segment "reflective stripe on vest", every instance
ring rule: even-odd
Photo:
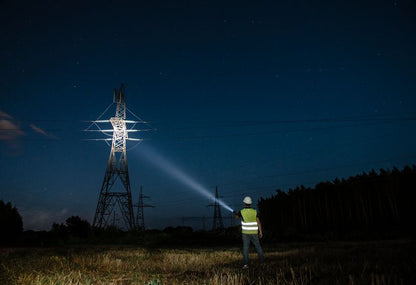
[[[241,213],[242,219],[241,223],[242,227],[242,233],[247,234],[257,234],[258,232],[257,216],[257,212],[255,209],[249,208],[245,208],[240,211]]]

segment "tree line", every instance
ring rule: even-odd
[[[19,237],[23,230],[23,225],[22,218],[18,211],[16,207],[12,206],[11,202],[6,203],[0,199],[0,229],[2,233],[0,235],[0,244],[6,243],[14,240]]]
[[[269,236],[275,238],[307,237],[314,236],[318,237],[333,236],[343,237],[354,234],[368,235],[409,234],[414,234],[413,215],[416,205],[415,201],[416,183],[416,166],[405,166],[401,171],[395,167],[390,170],[380,169],[378,173],[374,170],[356,175],[347,179],[341,179],[337,178],[333,181],[321,182],[313,188],[299,186],[286,192],[278,189],[274,195],[268,198],[260,198],[258,205],[263,225]]]

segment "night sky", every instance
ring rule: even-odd
[[[133,136],[145,139],[141,144],[128,143],[128,160],[133,199],[136,204],[139,186],[150,198],[145,202],[157,207],[145,209],[146,227],[153,228],[183,225],[181,217],[212,216],[213,209],[205,206],[211,203],[149,161],[147,153],[155,152],[213,192],[217,186],[224,201],[235,209],[241,207],[243,197],[250,194],[256,202],[260,196],[269,197],[278,189],[286,190],[301,185],[313,187],[319,182],[352,176],[373,169],[401,167],[416,163],[416,1],[386,0],[363,0],[219,1],[4,1],[0,2],[0,160],[0,199],[16,206],[22,216],[25,229],[49,230],[53,222],[62,222],[75,214],[92,223],[110,149],[104,142],[86,140],[90,138],[104,138],[101,133],[84,133],[90,121],[98,118],[112,102],[114,89],[125,83],[126,107],[149,124],[140,127],[153,129]],[[199,228],[202,223],[193,221],[184,223]],[[105,117],[114,116],[113,108]]]

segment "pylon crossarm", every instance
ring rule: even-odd
[[[133,123],[135,124],[140,123],[147,124],[147,122],[143,121],[127,120],[122,120],[126,123]],[[89,121],[87,122],[98,123],[111,123],[111,121],[109,120],[95,120],[93,121]]]
[[[111,129],[101,129],[97,130],[83,130],[86,132],[112,132],[115,130]],[[152,129],[145,129],[141,130],[135,129],[126,129],[126,132],[140,132],[149,131]]]

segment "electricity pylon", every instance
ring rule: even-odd
[[[214,204],[207,205],[209,208],[209,206],[213,206],[214,208],[213,223],[212,230],[220,229],[224,228],[223,222],[221,214],[221,209],[218,201],[219,201],[218,187],[216,187],[215,197]]]
[[[98,127],[97,123],[111,123],[112,129],[103,130],[99,128],[102,133],[112,133],[112,139],[101,139],[107,141],[112,140],[111,149],[103,181],[93,222],[93,227],[100,228],[108,227],[111,223],[111,219],[112,213],[115,213],[117,204],[126,229],[131,230],[135,228],[135,224],[128,168],[126,149],[126,141],[129,140],[141,141],[138,139],[128,138],[128,133],[136,130],[126,128],[126,123],[133,123],[133,126],[142,121],[134,121],[126,120],[126,106],[124,90],[124,85],[122,84],[119,90],[115,89],[113,99],[116,104],[116,109],[115,116],[107,120],[97,120],[92,122]],[[115,184],[117,181],[122,183]]]
[[[142,191],[142,187],[140,187],[139,198],[137,206],[136,225],[137,229],[140,230],[145,230],[144,210],[145,207],[149,207],[154,208],[154,206],[152,205],[144,204],[144,199],[149,198],[151,197],[143,195]]]

